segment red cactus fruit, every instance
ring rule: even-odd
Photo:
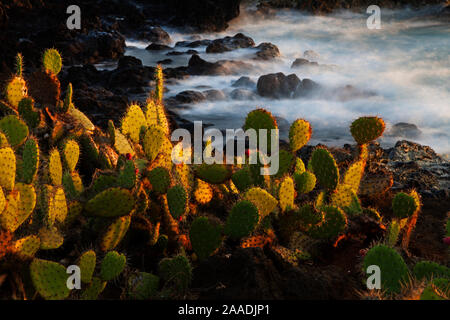
[[[132,159],[132,155],[129,153],[127,153],[126,156],[127,160],[131,160]]]
[[[444,244],[445,244],[449,246],[450,246],[450,237],[447,237],[443,239]]]

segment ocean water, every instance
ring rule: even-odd
[[[175,109],[183,118],[193,121],[199,119],[220,129],[241,127],[248,112],[257,107],[268,108],[279,120],[281,137],[285,137],[290,123],[299,117],[310,121],[313,127],[313,134],[310,144],[323,143],[330,145],[341,145],[345,143],[354,143],[349,132],[349,124],[359,116],[374,115],[382,117],[386,123],[388,132],[394,123],[405,122],[417,125],[422,132],[420,136],[409,140],[428,145],[440,153],[450,154],[450,24],[429,17],[429,13],[436,8],[429,8],[421,11],[405,10],[395,11],[381,10],[381,30],[368,30],[366,23],[369,14],[343,11],[330,16],[313,16],[290,10],[281,10],[267,18],[263,18],[243,9],[241,16],[231,22],[226,32],[195,34],[202,39],[214,39],[241,32],[254,39],[255,43],[270,42],[279,47],[282,57],[268,62],[258,62],[251,58],[256,50],[242,49],[220,54],[205,54],[205,47],[195,48],[203,59],[213,62],[224,59],[246,61],[254,66],[251,71],[231,76],[193,76],[168,86],[170,96],[185,90],[221,89],[228,94],[232,89],[231,84],[241,76],[248,76],[256,81],[261,75],[275,72],[294,73],[301,79],[308,78],[320,84],[323,89],[320,94],[307,98],[273,100],[256,96],[247,100],[234,100],[230,98],[223,101],[205,102],[180,107]],[[129,39],[126,55],[132,55],[142,59],[145,65],[155,65],[158,60],[169,58],[174,60],[170,67],[186,65],[190,56],[167,57],[164,52],[154,52],[143,50],[149,44]],[[319,55],[315,60],[321,65],[332,66],[328,68],[291,69],[292,62],[297,58],[302,58],[306,50],[312,50]],[[193,35],[184,33],[180,30],[168,28],[174,44],[178,41],[192,39]],[[349,84],[358,90],[369,94],[342,96],[342,88]],[[381,145],[388,146],[403,138],[386,136],[380,139]],[[176,48],[182,52],[190,48]]]

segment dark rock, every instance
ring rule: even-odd
[[[171,56],[176,56],[188,54],[192,55],[194,54],[198,54],[198,51],[191,49],[183,52],[177,51],[171,51],[166,54],[166,55]]]
[[[389,131],[385,133],[386,136],[397,137],[402,137],[411,139],[418,138],[422,133],[420,129],[414,124],[404,123],[405,122],[401,122],[392,126],[392,127]]]
[[[338,97],[336,98],[340,101],[347,101],[355,99],[367,98],[376,95],[376,93],[371,91],[362,90],[355,87],[351,85],[345,85],[347,86],[337,88],[337,89],[332,90],[331,94],[334,98]]]
[[[190,75],[226,75],[239,74],[251,70],[251,65],[240,61],[226,60],[221,60],[214,63],[208,62],[204,60],[197,55],[193,55],[189,61],[188,66],[186,70]]]
[[[421,163],[440,163],[445,162],[440,156],[436,154],[434,150],[428,146],[424,146],[410,141],[402,140],[397,142],[395,146],[390,150],[388,156],[391,161],[409,162],[413,161]]]
[[[278,73],[274,74],[269,74],[261,76],[258,80],[257,85],[257,90],[259,95],[264,97],[277,98],[291,98],[293,94],[296,90],[298,86],[302,83],[300,79],[294,74],[286,76],[282,73]]]
[[[163,59],[165,60],[161,60],[156,63],[160,64],[170,64],[174,61],[171,59]]]
[[[230,93],[230,97],[235,100],[256,100],[257,98],[256,94],[250,90],[244,89],[238,88],[240,89],[235,89]]]
[[[144,49],[154,51],[165,50],[169,50],[173,49],[169,46],[165,45],[162,44],[152,43]]]
[[[277,46],[271,43],[262,43],[256,47],[258,50],[255,55],[256,55],[256,59],[263,60],[270,60],[280,56],[281,55],[279,50]]]
[[[226,100],[226,95],[222,92],[224,91],[213,89],[208,90],[202,91],[205,96],[207,100],[211,101],[215,101]]]
[[[306,78],[302,80],[300,85],[298,85],[294,93],[294,98],[298,98],[307,96],[312,94],[316,92],[320,87],[320,85],[313,81],[309,79]]]
[[[251,88],[255,88],[256,84],[256,82],[251,79],[247,76],[244,76],[233,82],[232,87],[240,87]]]
[[[131,56],[123,56],[123,57],[119,59],[117,69],[130,68],[138,67],[142,67],[143,65],[141,60],[135,57]]]
[[[166,44],[164,45],[170,44],[171,40],[170,35],[164,30],[160,27],[150,27],[140,33],[139,36],[140,39],[144,39],[150,42],[160,44]]]
[[[184,91],[177,94],[175,98],[175,99],[181,103],[196,103],[204,101],[206,99],[205,95],[201,92],[197,91],[189,90],[188,91]]]
[[[206,49],[206,53],[220,53],[235,50],[241,48],[245,48],[254,47],[255,43],[251,38],[241,33],[239,33],[232,37],[227,36],[223,38],[214,40],[208,45]]]
[[[212,40],[204,39],[203,40],[187,41],[180,41],[176,43],[175,47],[184,47],[195,48],[203,46],[209,46],[207,45],[211,44]]]
[[[317,61],[320,57],[320,55],[316,52],[312,50],[306,50],[303,55],[305,59],[308,59],[310,61]]]
[[[318,63],[316,62],[310,62],[309,60],[301,58],[298,58],[292,63],[291,68],[298,68],[305,67],[318,66]]]

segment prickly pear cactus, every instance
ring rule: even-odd
[[[35,139],[28,139],[23,148],[22,157],[22,161],[17,169],[17,175],[21,181],[30,184],[34,181],[36,177],[38,172],[39,162],[39,150],[37,142]]]
[[[74,107],[69,109],[67,113],[74,119],[74,121],[77,123],[88,132],[91,132],[95,130],[95,126],[94,125],[89,119],[86,115],[76,108]]]
[[[239,171],[234,172],[231,178],[232,181],[238,190],[242,192],[245,191],[253,185],[253,182],[252,175],[249,168],[248,167],[244,167],[244,168],[237,170]]]
[[[177,219],[185,213],[187,206],[187,197],[186,192],[182,185],[176,185],[168,190],[167,194],[167,198],[169,210],[171,214],[174,219]]]
[[[197,255],[200,260],[204,259],[210,256],[215,250],[219,248],[222,242],[221,227],[216,223],[205,217],[197,217],[193,222],[189,233],[189,237],[191,241],[192,247],[194,251]]]
[[[14,76],[8,83],[6,87],[6,93],[5,93],[8,103],[15,108],[17,108],[19,104],[19,103],[23,98],[27,97],[27,88],[25,80],[20,76]]]
[[[132,104],[128,109],[121,123],[121,130],[124,135],[128,135],[134,143],[139,143],[140,139],[140,135],[142,127],[146,128],[147,124],[145,116],[141,108],[136,104]]]
[[[88,288],[85,289],[82,294],[81,297],[82,300],[97,300],[99,296],[103,291],[106,286],[107,282],[108,281],[104,281],[98,277],[93,277],[91,282]]]
[[[128,189],[132,189],[136,184],[136,182],[138,178],[138,170],[132,160],[127,160],[117,179],[117,181],[118,185],[124,188]]]
[[[61,56],[57,50],[55,49],[47,49],[44,53],[42,59],[43,66],[46,71],[52,73],[56,75],[61,71],[62,67],[62,60]]]
[[[144,151],[149,161],[153,161],[161,151],[161,150],[166,138],[166,136],[163,130],[160,126],[154,126],[149,127],[146,131],[143,140],[143,145]]]
[[[293,153],[297,151],[307,144],[312,134],[312,129],[310,124],[308,121],[301,119],[297,119],[291,126],[289,132],[289,136],[290,146]]]
[[[166,193],[171,183],[170,174],[167,169],[161,167],[157,167],[148,173],[148,177],[152,186],[153,190],[158,193],[162,194]]]
[[[361,145],[369,143],[374,140],[380,137],[383,133],[385,128],[385,124],[382,118],[375,117],[361,117],[354,121],[351,125],[350,130],[353,137],[357,143]]]
[[[209,203],[212,199],[214,194],[213,192],[213,188],[207,183],[202,180],[198,179],[196,179],[197,184],[196,188],[194,192],[194,197],[196,201],[200,204],[205,204]]]
[[[15,115],[8,115],[0,120],[0,129],[6,136],[8,140],[10,145],[14,147],[19,146],[24,143],[28,135],[29,131],[27,125]]]
[[[93,199],[89,200],[86,204],[85,209],[90,214],[101,217],[116,217],[126,215],[130,213],[134,207],[135,203],[135,199],[129,191],[125,189],[113,187],[105,190],[96,195]]]
[[[358,193],[361,180],[364,173],[365,162],[361,160],[359,160],[350,165],[345,174],[343,180],[343,184],[346,185],[350,186],[352,190],[356,193]]]
[[[50,153],[49,158],[49,173],[50,179],[53,185],[61,185],[62,183],[62,166],[60,154],[58,150],[57,149],[53,149]]]
[[[264,139],[269,153],[271,150],[271,134],[272,130],[278,129],[277,123],[275,119],[271,113],[266,110],[262,109],[257,109],[252,111],[247,115],[243,129],[245,130],[252,129],[256,130],[256,132],[258,139],[258,146],[259,146]],[[260,133],[259,129],[263,129],[267,130],[265,134]],[[278,139],[278,135],[276,135],[275,139]]]
[[[74,171],[78,162],[80,153],[80,149],[78,143],[72,139],[67,141],[64,145],[63,152],[64,159],[67,166],[70,172]]]
[[[189,261],[185,255],[179,255],[172,258],[165,258],[160,261],[159,266],[159,274],[162,280],[172,285],[180,292],[185,292],[190,284],[192,279],[192,267]]]
[[[109,281],[112,280],[120,275],[124,269],[126,265],[126,258],[124,254],[121,254],[115,251],[111,251],[106,254],[101,263],[100,278],[105,281]]]
[[[323,220],[319,224],[314,226],[309,230],[309,234],[314,238],[323,239],[332,239],[338,236],[344,231],[347,226],[347,218],[344,212],[339,208],[331,206],[325,206],[320,208],[323,214]]]
[[[102,251],[107,251],[112,250],[121,242],[128,230],[131,222],[131,215],[121,217],[117,218],[108,228],[102,237],[100,247]]]
[[[309,163],[312,171],[316,177],[320,185],[325,188],[329,190],[334,190],[337,188],[339,181],[339,172],[338,167],[335,160],[331,153],[327,150],[323,148],[318,148],[312,153],[311,159]]]
[[[81,276],[81,281],[84,283],[89,283],[92,281],[92,277],[95,269],[96,263],[96,255],[95,251],[91,250],[88,250],[81,255],[79,260],[79,264]]]
[[[316,182],[316,176],[312,173],[308,171],[304,171],[304,172],[300,174],[296,173],[294,174],[294,178],[295,180],[298,193],[303,194],[309,193],[310,192],[315,188]]]
[[[63,111],[66,112],[71,108],[75,106],[74,105],[72,101],[73,91],[72,85],[70,82],[67,87],[65,97],[63,103]]]
[[[294,206],[295,190],[294,186],[294,182],[291,177],[287,177],[281,182],[279,190],[279,203],[280,207],[283,212],[287,210],[292,209]]]
[[[255,205],[250,202],[245,200],[239,202],[233,206],[232,210],[227,218],[226,223],[224,229],[224,233],[231,238],[235,239],[239,239],[250,235],[255,228],[259,220],[259,215],[258,210]]]
[[[36,128],[39,125],[40,121],[40,113],[34,109],[34,102],[32,98],[24,98],[19,102],[18,107],[18,111],[21,118],[24,119],[28,127],[32,129]]]
[[[149,273],[143,272],[139,272],[138,274],[134,274],[129,278],[128,283],[128,295],[133,299],[140,300],[144,300],[151,299],[157,292],[159,285],[159,277]]]
[[[33,284],[37,292],[44,298],[48,300],[62,300],[68,297],[70,292],[66,284],[68,275],[64,266],[56,262],[39,259],[34,259],[30,266],[30,273]]]
[[[417,208],[417,204],[415,200],[412,196],[402,192],[396,194],[392,202],[392,207],[395,217],[399,218],[400,219],[407,218],[413,215]]]
[[[195,168],[195,172],[198,177],[199,178],[204,181],[213,184],[219,184],[223,183],[230,178],[231,174],[231,170],[226,165],[220,164],[209,164],[203,163]]]
[[[30,235],[30,236],[25,237],[15,241],[14,246],[14,251],[17,256],[22,259],[28,259],[33,258],[40,247],[40,238],[34,235]]]
[[[0,148],[0,185],[4,190],[11,191],[14,189],[15,182],[16,166],[16,158],[13,150],[10,147]]]
[[[277,206],[278,202],[273,196],[263,189],[258,187],[255,187],[248,190],[245,194],[243,198],[251,202],[258,208],[259,214],[261,219],[270,214]]]

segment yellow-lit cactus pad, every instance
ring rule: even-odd
[[[133,104],[128,109],[125,116],[122,120],[121,127],[122,133],[129,136],[134,143],[139,143],[140,137],[141,128],[147,126],[147,122],[144,114],[139,105]]]
[[[27,88],[26,83],[24,79],[18,76],[15,76],[14,78],[10,80],[6,87],[6,96],[7,100],[13,107],[17,108],[20,101],[27,96]]]
[[[261,219],[271,213],[277,206],[278,202],[273,196],[263,189],[258,187],[249,189],[244,196],[244,200],[248,200],[254,204],[258,209]]]

